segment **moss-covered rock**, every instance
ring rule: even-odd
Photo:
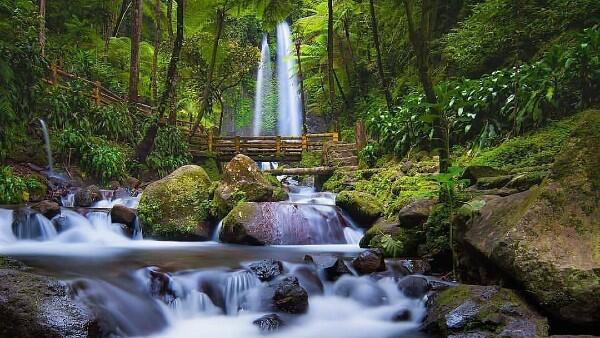
[[[336,196],[336,205],[344,210],[357,222],[359,226],[367,228],[371,226],[377,219],[383,215],[383,207],[375,197],[367,193],[355,191],[343,191]]]
[[[530,307],[518,294],[511,290],[493,286],[481,286],[461,285],[446,290],[435,296],[429,305],[428,316],[423,325],[426,331],[445,336],[456,334],[462,334],[466,337],[543,337],[548,337],[548,325],[547,320]]]
[[[366,231],[359,244],[363,248],[377,248],[381,249],[386,257],[412,257],[417,255],[417,246],[425,240],[421,231],[414,229],[407,229],[400,227],[400,223],[380,218],[370,229]]]
[[[154,182],[147,186],[142,195],[138,209],[138,214],[143,225],[145,234],[155,238],[178,240],[204,240],[209,238],[211,213],[211,181],[204,169],[194,164],[181,167],[162,179]]]
[[[215,200],[218,207],[219,216],[224,216],[236,206],[240,201],[257,202],[264,202],[285,200],[288,197],[279,181],[270,179],[260,171],[254,160],[242,154],[238,154],[224,167],[223,178],[215,192]]]
[[[600,321],[600,216],[600,152],[597,145],[600,134],[600,111],[589,111],[579,116],[578,125],[557,156],[549,176],[539,187],[509,196],[488,199],[483,207],[471,220],[459,225],[464,232],[461,237],[464,244],[490,260],[521,284],[531,294],[541,307],[556,319],[582,325],[591,325]]]

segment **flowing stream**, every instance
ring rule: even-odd
[[[272,258],[283,262],[282,275],[294,275],[310,295],[308,311],[301,315],[279,314],[285,324],[281,329],[270,333],[271,337],[417,337],[419,324],[425,314],[424,299],[408,299],[399,290],[393,277],[377,279],[346,275],[334,282],[327,279],[322,268],[333,264],[335,257],[350,259],[362,250],[354,243],[363,235],[350,223],[340,223],[346,233],[346,244],[329,244],[325,236],[318,245],[282,245],[259,247],[232,245],[216,242],[172,242],[143,239],[133,240],[122,231],[122,225],[113,223],[108,212],[93,208],[81,214],[69,208],[62,208],[61,213],[50,220],[33,212],[23,219],[22,212],[0,209],[0,255],[7,255],[24,262],[36,271],[68,282],[76,298],[90,306],[110,327],[116,336],[161,337],[201,337],[206,338],[261,337],[265,335],[253,321],[274,311],[267,305],[276,279],[270,282],[262,281],[248,268],[249,263]],[[282,204],[315,208],[309,227],[326,227],[331,210],[336,210],[334,194],[315,192],[312,188],[294,187],[290,194],[290,199]],[[97,202],[95,207],[120,204],[137,205],[137,198],[114,198]],[[409,313],[409,320],[392,320],[400,312]],[[317,264],[303,263],[304,255],[311,255]]]

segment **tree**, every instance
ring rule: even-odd
[[[379,38],[378,27],[375,10],[374,0],[369,0],[371,24],[373,39],[377,55],[377,61],[378,71],[382,87],[382,90],[385,96],[387,107],[390,112],[393,106],[392,99],[389,89],[389,84],[385,75],[382,59]]]
[[[154,50],[152,62],[151,79],[151,86],[152,99],[155,103],[158,95],[157,92],[157,76],[158,58],[160,46],[161,38],[161,28],[160,24],[161,12],[160,0],[155,0],[155,25],[156,25],[154,46]]]
[[[165,83],[165,88],[160,100],[156,118],[148,129],[143,139],[138,145],[136,149],[136,157],[139,162],[143,163],[152,150],[160,122],[164,116],[165,112],[169,109],[171,109],[168,120],[173,126],[176,122],[176,110],[171,107],[175,96],[177,68],[183,44],[184,34],[184,0],[175,0],[177,5],[176,34],[170,61],[168,67]]]
[[[430,105],[432,110],[434,135],[433,140],[435,145],[439,150],[439,162],[440,172],[447,172],[450,165],[449,158],[449,141],[448,128],[442,115],[438,102],[430,72],[430,54],[429,46],[434,26],[435,27],[437,0],[422,0],[421,5],[421,16],[418,28],[414,21],[413,0],[403,0],[407,19],[410,40],[414,50],[419,77],[427,101]]]
[[[133,10],[131,20],[131,50],[130,71],[129,80],[128,101],[130,114],[134,115],[136,112],[136,104],[138,100],[139,69],[140,57],[139,51],[140,47],[141,33],[142,9],[142,0],[133,0]]]
[[[333,23],[333,0],[328,0],[328,8],[327,41],[327,67],[329,99],[330,107],[330,113],[332,118],[335,118],[335,100],[334,67],[334,51],[333,36],[334,32]]]
[[[45,24],[46,18],[45,20],[46,6],[46,0],[39,0],[39,39],[40,51],[42,56],[45,56],[45,48],[46,38],[45,33],[46,27],[45,29]]]

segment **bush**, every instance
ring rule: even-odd
[[[9,204],[20,203],[28,200],[28,188],[26,182],[20,177],[14,175],[10,167],[0,167],[0,204]]]
[[[159,129],[155,141],[155,145],[152,153],[148,156],[147,161],[148,167],[152,169],[157,170],[160,175],[163,176],[178,168],[191,162],[191,155],[189,151],[187,142],[179,129],[174,126],[164,126]]]

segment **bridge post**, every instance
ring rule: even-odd
[[[276,139],[276,154],[279,156],[281,152],[281,136],[277,136]]]
[[[308,151],[308,136],[305,134],[303,134],[302,137],[302,150],[304,151]]]
[[[99,81],[95,81],[94,84],[95,86],[93,90],[93,98],[97,106],[98,105],[99,105],[101,101],[100,92],[101,83]]]
[[[357,121],[355,125],[355,139],[357,147],[358,152],[359,151],[363,149],[367,142],[367,136],[364,122],[361,121]]]
[[[58,76],[58,68],[56,64],[52,64],[51,67],[51,83],[54,85],[58,84],[59,79]]]
[[[213,151],[213,133],[211,129],[209,129],[208,132],[208,150],[211,154]]]
[[[235,149],[237,154],[241,153],[241,145],[240,147],[241,141],[240,136],[236,136],[235,139]]]
[[[339,133],[337,132],[333,132],[332,135],[332,139],[333,143],[338,143],[339,141]]]

